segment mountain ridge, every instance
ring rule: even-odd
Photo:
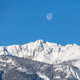
[[[28,44],[21,45],[17,45],[5,46],[0,46],[0,55],[8,55],[18,57],[28,58],[36,61],[45,62],[49,64],[54,64],[52,63],[57,64],[58,64],[64,61],[66,61],[76,59],[80,59],[80,54],[79,56],[80,50],[80,46],[78,46],[78,45],[74,43],[72,46],[72,44],[68,44],[65,46],[63,46],[59,44],[59,45],[55,43],[51,43],[47,41],[40,40],[36,40],[38,41],[28,43]]]
[[[61,46],[59,43],[59,45],[55,43],[51,43],[47,41],[40,40],[36,40],[38,41],[27,43],[29,44],[19,45],[4,46],[0,46],[0,80],[28,80],[26,79],[31,80],[80,80],[80,53],[79,55],[80,51],[80,46],[79,46],[76,44],[68,44],[65,46]]]

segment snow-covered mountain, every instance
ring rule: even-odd
[[[31,59],[24,58],[12,57],[13,56],[0,55],[0,80],[80,80],[80,69],[76,67],[69,63],[74,62],[72,61],[64,62],[60,64],[54,65],[49,64],[41,62],[31,60]]]
[[[79,46],[75,44],[71,45],[73,44],[67,44],[66,46],[62,46],[55,43],[51,43],[46,41],[40,40],[36,40],[38,41],[27,43],[29,44],[19,45],[3,46],[0,47],[0,63],[1,63],[0,65],[4,67],[2,68],[1,66],[0,69],[1,70],[6,74],[6,70],[8,73],[8,67],[10,71],[11,70],[15,68],[19,71],[24,73],[25,71],[25,74],[33,75],[34,73],[32,69],[34,67],[36,72],[34,76],[38,75],[37,76],[38,79],[35,80],[62,80],[80,80],[80,46]],[[26,66],[29,66],[29,67],[33,66],[32,68],[28,68],[28,67],[26,69]],[[5,75],[3,75],[4,80],[6,79]],[[37,66],[36,60],[37,61],[39,61]],[[23,59],[25,60],[20,62],[20,60],[21,60]],[[28,63],[27,60],[27,59],[29,59]],[[3,57],[5,58],[3,60]],[[39,65],[40,63],[41,65],[41,66]],[[5,67],[8,66],[7,68]],[[36,70],[39,69],[38,71]],[[1,75],[3,74],[2,72]],[[28,79],[23,79],[26,80]],[[29,79],[32,80],[34,79]],[[7,60],[6,58],[6,57],[7,57]],[[21,63],[21,67],[20,65]],[[48,71],[49,69],[49,73]],[[22,78],[20,79],[22,80]],[[15,80],[17,80],[16,78]],[[20,80],[19,78],[18,80]],[[7,56],[5,57],[4,56]],[[33,61],[30,61],[31,60]],[[29,63],[31,64],[28,64]],[[21,76],[21,73],[20,74]]]
[[[79,46],[75,44],[71,45],[73,44],[69,44],[65,46],[62,46],[55,43],[51,43],[46,41],[40,40],[36,40],[38,41],[28,43],[28,44],[21,45],[17,45],[5,46],[1,46],[0,49],[0,55],[10,55],[18,57],[22,57],[27,58],[38,61],[43,62],[45,62],[49,64],[58,64],[64,61],[73,60],[74,59],[78,59],[78,62],[76,63],[74,63],[74,65],[79,67],[80,65],[79,61],[80,57],[80,46]]]

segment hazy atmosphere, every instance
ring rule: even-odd
[[[77,43],[75,44],[80,45],[80,0],[0,0],[0,46],[5,46],[17,44],[21,45],[41,39],[45,41],[47,41],[63,45],[64,47],[67,44],[72,44]]]

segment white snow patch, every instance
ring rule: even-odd
[[[60,76],[55,76],[54,79],[56,78],[60,78]]]
[[[32,71],[29,70],[24,67],[20,67],[16,69],[22,72],[25,72],[27,74],[32,74]]]
[[[48,77],[43,74],[42,74],[38,72],[37,71],[37,75],[45,80],[50,80]]]
[[[1,66],[5,67],[7,62],[8,63],[10,64],[9,67],[9,68],[13,68],[18,64],[14,61],[11,60],[13,59],[4,60],[0,59],[1,62],[5,62],[4,65]]]
[[[74,69],[70,66],[66,65],[58,65],[54,67],[56,67],[57,68],[53,71],[57,72],[55,71],[60,71],[67,74],[65,78],[73,78],[73,76],[76,78],[80,79],[80,74],[78,74],[78,71]],[[56,78],[60,76],[55,76],[57,77],[53,77]]]
[[[80,60],[78,60],[72,63],[74,66],[79,68],[80,70]]]
[[[4,60],[0,59],[1,62],[11,63],[11,64],[15,65],[15,63],[16,62],[12,61],[12,59]]]

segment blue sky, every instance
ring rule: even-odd
[[[67,44],[72,44],[76,43],[76,44],[80,45],[80,0],[0,0],[0,46],[6,46],[15,44],[19,44],[20,45],[35,41],[41,39],[45,41],[47,41],[63,45],[64,47]],[[54,15],[52,20],[47,20],[46,15],[49,13],[53,13],[53,15]]]

